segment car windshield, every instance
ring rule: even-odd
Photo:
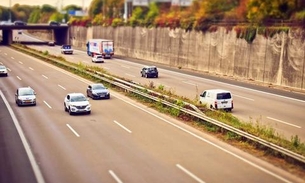
[[[92,88],[93,90],[100,89],[104,89],[106,88],[102,85],[93,85]]]
[[[63,48],[66,49],[71,49],[71,45],[64,45]]]
[[[34,91],[31,89],[23,89],[19,90],[19,95],[21,96],[30,95],[34,95]]]
[[[217,95],[217,99],[231,99],[231,94],[229,93],[218,93]]]
[[[0,69],[6,69],[6,67],[5,66],[1,66],[0,64]]]
[[[72,96],[71,98],[71,102],[77,102],[86,101],[87,100],[85,96],[79,95],[77,96]]]
[[[148,68],[149,71],[156,71],[158,69],[154,67],[152,68]]]

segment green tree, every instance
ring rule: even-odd
[[[31,23],[38,23],[40,18],[40,12],[41,14],[40,9],[41,8],[35,8],[37,9],[33,10],[29,17],[28,22]]]
[[[103,3],[104,0],[92,0],[90,5],[89,8],[89,15],[90,17],[94,17],[99,14],[102,13]]]
[[[154,23],[155,19],[159,14],[159,9],[156,3],[154,2],[149,5],[149,9],[147,14],[145,18],[145,22],[147,26],[152,25]]]
[[[63,8],[63,10],[69,11],[70,10],[82,10],[82,7],[75,5],[71,4],[73,5],[68,5]]]
[[[54,13],[49,17],[49,21],[54,20],[52,21],[62,22],[62,21],[64,18],[64,14],[58,13],[60,12],[56,12]]]
[[[42,4],[41,13],[52,13],[57,12],[57,11],[56,7],[46,4],[44,4],[43,6]]]

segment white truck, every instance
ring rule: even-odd
[[[92,39],[88,40],[88,41],[86,45],[87,47],[87,54],[92,57],[93,57],[96,55],[102,55],[104,59],[105,58],[112,58],[112,57],[114,54],[114,44],[112,40],[102,39]]]

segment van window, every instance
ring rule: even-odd
[[[231,99],[231,93],[218,93],[217,95],[217,99]]]

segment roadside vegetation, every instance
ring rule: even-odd
[[[158,97],[160,101],[157,102],[141,95],[131,92],[112,84],[113,78],[120,78],[107,73],[102,67],[90,66],[80,63],[73,63],[66,61],[63,57],[51,55],[46,51],[38,51],[23,45],[14,45],[13,48],[35,57],[85,78],[95,82],[103,83],[108,87],[135,99],[163,113],[176,118],[198,129],[215,135],[222,140],[240,147],[245,148],[253,153],[253,151],[263,156],[269,156],[279,158],[285,160],[285,163],[293,165],[293,169],[299,170],[305,174],[305,165],[301,163],[296,162],[280,153],[274,151],[227,130],[183,112],[180,109],[185,108],[185,109],[194,110],[190,105],[195,105],[203,113],[208,117],[229,125],[277,145],[301,155],[305,157],[305,145],[296,134],[289,139],[285,138],[282,134],[277,133],[272,127],[263,124],[260,119],[253,119],[253,121],[244,122],[235,117],[230,112],[210,110],[205,106],[198,103],[198,99],[188,99],[188,98],[176,95],[174,91],[170,90],[165,90],[163,85],[155,86],[154,82],[150,82],[140,91],[151,96]],[[164,100],[179,106],[179,108],[173,108],[163,104],[160,100]],[[107,81],[100,78],[105,77],[107,74]],[[127,79],[121,78],[120,79],[130,82]],[[282,162],[275,159],[275,161]]]

